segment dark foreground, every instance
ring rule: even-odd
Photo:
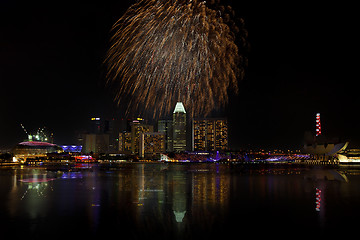
[[[30,239],[74,239],[78,237],[85,239],[231,239],[269,237],[285,238],[322,236],[343,237],[350,237],[360,228],[360,169],[353,168],[335,169],[325,169],[317,167],[301,168],[278,166],[255,167],[220,164],[124,164],[114,167],[83,169],[74,169],[67,171],[47,170],[43,168],[0,168],[0,236],[23,237]],[[321,190],[320,198],[316,199],[316,188]],[[344,173],[347,179],[339,177],[338,172]]]

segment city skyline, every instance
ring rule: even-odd
[[[307,1],[293,2],[234,0],[155,0],[58,1],[0,0],[0,202],[0,228],[3,236],[25,239],[73,238],[90,239],[107,239],[115,235],[127,239],[225,239],[250,235],[259,238],[268,238],[272,235],[282,238],[298,236],[302,238],[336,236],[347,237],[356,234],[360,209],[359,203],[360,127],[357,116],[359,103],[357,87],[357,15],[355,3]]]
[[[195,151],[206,151],[210,152],[219,151],[223,152],[229,151],[228,136],[228,126],[226,118],[194,118],[189,121],[186,120],[186,111],[182,102],[178,102],[174,108],[172,118],[159,119],[155,125],[148,124],[146,120],[141,118],[120,120],[117,119],[107,120],[97,117],[91,118],[88,130],[80,134],[77,142],[82,148],[84,153],[115,153],[139,155],[142,158],[147,155],[151,157],[159,157],[160,153]]]
[[[300,5],[290,4],[283,6],[279,3],[267,3],[261,8],[246,1],[222,1],[232,4],[237,16],[243,18],[245,26],[248,31],[251,48],[248,54],[249,64],[245,74],[245,79],[239,83],[239,94],[229,94],[229,103],[227,107],[213,112],[209,117],[227,117],[229,126],[232,130],[229,134],[230,147],[235,149],[253,147],[275,147],[280,146],[296,148],[302,145],[304,131],[313,131],[314,115],[320,111],[322,118],[322,131],[324,135],[350,139],[350,144],[359,145],[360,128],[356,121],[355,110],[358,104],[354,82],[354,64],[351,60],[354,22],[356,22],[350,6],[304,2]],[[0,121],[0,149],[8,149],[26,137],[20,124],[24,125],[31,133],[44,126],[54,133],[54,141],[61,144],[72,144],[78,131],[82,131],[89,118],[94,116],[126,118],[123,113],[127,103],[121,103],[118,107],[113,101],[112,89],[105,86],[102,63],[109,41],[111,27],[130,5],[132,1],[78,4],[74,3],[69,7],[65,2],[59,2],[56,10],[49,4],[31,3],[17,1],[1,3],[1,27],[4,31],[1,37],[2,47],[0,57],[1,68]]]

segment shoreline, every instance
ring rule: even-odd
[[[295,161],[288,162],[284,161],[275,162],[258,160],[254,161],[219,161],[215,162],[205,161],[201,162],[199,161],[195,162],[185,161],[172,162],[156,161],[115,161],[117,160],[106,161],[102,160],[102,161],[86,163],[88,162],[62,161],[51,161],[37,162],[33,164],[24,164],[13,162],[0,162],[0,168],[16,167],[27,168],[35,167],[52,168],[60,168],[64,170],[76,168],[81,169],[89,169],[95,167],[120,167],[125,165],[140,164],[155,164],[174,165],[178,164],[185,165],[206,164],[210,165],[215,164],[228,165],[250,167],[285,167],[289,168],[308,167],[335,168],[343,168],[341,167],[350,168],[360,168],[360,164],[349,163],[329,162],[322,161],[316,160],[308,160],[299,162]]]

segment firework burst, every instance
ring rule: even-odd
[[[178,101],[183,102],[188,112],[192,115],[207,115],[214,109],[222,107],[228,102],[227,92],[229,88],[237,92],[238,88],[237,81],[243,77],[243,67],[244,59],[240,54],[232,31],[219,12],[208,7],[203,1],[192,0],[140,0],[129,8],[126,13],[113,25],[111,43],[105,61],[107,68],[107,81],[117,88],[115,100],[121,105],[124,101],[128,105],[127,112],[137,112],[143,113],[150,109],[154,117],[170,113]]]

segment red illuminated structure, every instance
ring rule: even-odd
[[[75,156],[75,162],[82,163],[89,163],[96,162],[96,160],[91,157],[93,156],[86,155],[83,155],[79,156]]]
[[[320,135],[321,135],[321,124],[320,117],[320,113],[317,113],[316,116],[316,137]]]
[[[316,206],[315,210],[318,211],[320,211],[321,203],[321,190],[317,188],[316,189]]]

